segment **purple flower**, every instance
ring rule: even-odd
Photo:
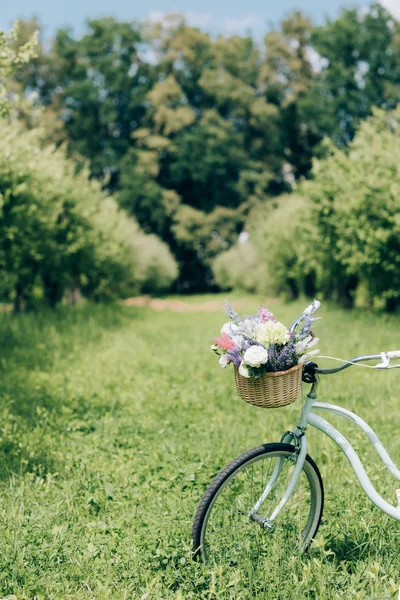
[[[296,350],[295,345],[290,341],[288,344],[280,348],[272,344],[268,349],[269,359],[268,364],[270,368],[268,369],[274,372],[279,371],[283,371],[289,369],[297,364]]]
[[[310,316],[306,316],[304,320],[304,322],[298,334],[296,334],[297,340],[300,341],[307,337],[309,335],[310,335],[313,323],[318,319]]]
[[[241,320],[237,312],[235,312],[233,308],[228,301],[229,300],[225,300],[225,303],[224,308],[227,315],[233,322],[237,324],[241,322]]]
[[[235,365],[239,367],[242,361],[242,356],[240,352],[238,347],[232,349],[227,352],[227,358]]]

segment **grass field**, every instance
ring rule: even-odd
[[[224,319],[222,311],[177,313],[141,308],[86,306],[40,315],[0,315],[1,354],[0,359],[0,597],[18,599],[115,599],[240,599],[296,600],[311,599],[397,599],[400,582],[400,523],[382,514],[363,496],[349,464],[332,443],[313,430],[309,433],[310,451],[324,478],[326,497],[324,518],[313,549],[302,557],[287,555],[287,562],[279,566],[243,564],[242,569],[207,568],[191,561],[190,533],[192,517],[202,493],[218,470],[239,453],[263,442],[278,440],[282,432],[295,425],[301,406],[300,401],[280,411],[263,411],[247,405],[235,395],[232,372],[222,371],[209,348]],[[321,396],[360,413],[377,431],[396,463],[400,463],[400,371],[378,372],[354,368],[321,383]],[[320,351],[342,357],[400,347],[400,318],[361,312],[346,312],[322,306],[316,330],[321,339]],[[396,482],[386,472],[360,433],[344,422],[342,431],[353,438],[365,457],[371,479],[388,500],[395,503]],[[303,309],[303,304],[279,305],[276,301],[271,307],[282,321],[289,322]]]

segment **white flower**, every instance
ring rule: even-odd
[[[263,364],[265,364],[268,360],[268,352],[264,347],[260,346],[251,346],[245,353],[243,359],[245,364],[254,367],[258,367]]]
[[[289,340],[289,331],[281,322],[269,320],[265,322],[260,324],[256,333],[255,337],[256,341],[264,345],[265,346],[269,346],[270,344],[285,345]]]
[[[301,356],[298,362],[299,364],[303,364],[310,359],[315,356],[319,354],[319,350],[317,349]]]
[[[315,337],[313,338],[312,338],[311,342],[307,344],[307,349],[309,349],[315,346],[319,343],[319,338]]]
[[[258,325],[258,319],[257,321],[253,319],[247,318],[241,322],[240,329],[241,333],[242,332],[249,337],[253,338],[257,329]]]
[[[319,340],[319,338],[313,337],[310,335],[303,340],[297,343],[295,347],[296,351],[296,354],[303,354],[306,350],[311,348],[318,344]]]
[[[216,351],[218,348],[218,346],[214,344],[212,345],[210,346],[212,347],[210,347],[212,351]]]
[[[226,368],[226,367],[230,362],[226,354],[224,354],[220,356],[219,360],[219,364],[220,364],[222,368]]]
[[[237,333],[239,329],[239,327],[235,324],[230,322],[226,322],[221,329],[221,334],[226,333],[230,338],[236,345],[240,345],[241,344],[243,340],[243,336],[239,333]]]
[[[229,336],[231,334],[232,328],[235,325],[230,322],[228,322],[224,324],[221,329],[221,334],[225,333]]]
[[[295,347],[296,353],[297,354],[303,354],[307,346],[307,345],[311,340],[312,339],[311,336],[309,336],[304,339],[296,343]]]
[[[246,367],[244,364],[243,360],[241,364],[239,367],[239,371],[240,375],[246,378],[249,378],[250,376]]]

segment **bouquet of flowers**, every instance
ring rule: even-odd
[[[226,301],[225,309],[230,321],[223,325],[220,336],[214,339],[214,344],[210,347],[219,357],[219,363],[224,368],[231,364],[237,367],[240,375],[245,378],[257,378],[266,373],[273,373],[286,371],[320,353],[315,347],[319,341],[312,332],[312,326],[316,319],[312,316],[319,307],[321,302],[315,301],[306,309],[295,323],[295,327],[290,330],[275,318],[271,311],[261,306],[255,315],[240,317]]]

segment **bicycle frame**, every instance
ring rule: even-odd
[[[333,440],[347,457],[364,492],[377,507],[393,518],[400,520],[400,490],[396,491],[399,506],[394,506],[385,500],[377,491],[371,482],[358,455],[349,441],[334,427],[314,412],[316,410],[321,410],[342,416],[357,425],[366,435],[374,447],[385,466],[396,479],[400,481],[400,471],[393,462],[385,448],[372,428],[362,419],[350,411],[338,406],[317,401],[317,381],[315,381],[307,395],[299,423],[295,430],[283,435],[281,441],[287,443],[294,442],[296,449],[296,465],[284,495],[278,505],[270,516],[262,518],[257,515],[258,510],[274,487],[283,465],[284,459],[278,460],[270,479],[262,495],[249,512],[249,517],[256,521],[261,520],[264,527],[271,527],[273,522],[290,498],[299,479],[307,453],[307,439],[305,433],[308,426],[313,426]],[[355,362],[380,358],[380,354],[357,358],[345,365],[332,369],[315,369],[316,373],[326,374],[335,373],[346,368]]]

